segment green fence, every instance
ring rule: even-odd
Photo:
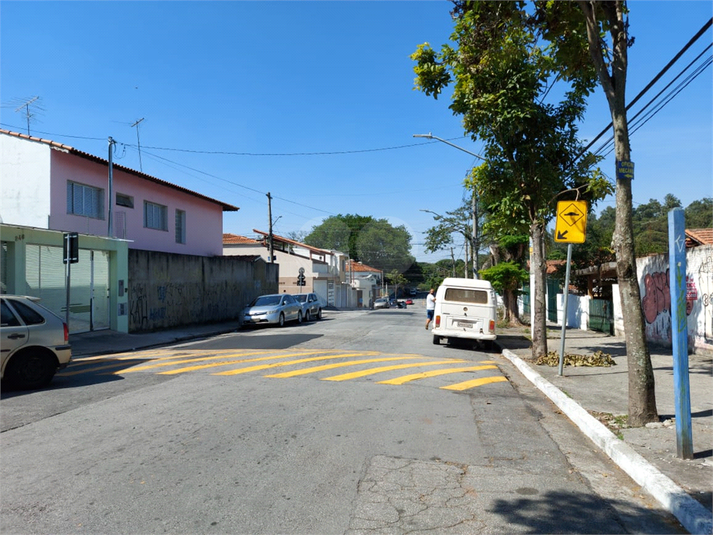
[[[588,329],[603,332],[614,335],[613,301],[611,301],[596,299],[591,299],[589,303],[589,322]]]

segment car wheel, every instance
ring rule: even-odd
[[[440,345],[441,336],[434,335],[433,338],[433,344],[436,345]]]
[[[284,313],[280,313],[279,320],[279,325],[280,327],[284,327],[285,323],[285,317]]]
[[[309,311],[310,310],[306,311],[304,319],[305,322],[309,322],[311,319],[311,315]]]
[[[303,322],[303,318],[302,311],[298,311],[297,322],[299,324],[301,324]]]
[[[57,361],[52,355],[42,351],[28,351],[17,354],[8,365],[6,372],[6,377],[9,383],[13,386],[20,389],[36,389],[46,386],[53,378],[57,369]]]
[[[323,318],[322,309],[320,308],[317,313],[317,319],[320,320]]]

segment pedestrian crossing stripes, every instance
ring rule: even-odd
[[[375,377],[377,384],[396,386],[419,381],[423,384],[430,380],[438,382],[432,385],[445,390],[464,391],[491,384],[507,381],[493,361],[485,360],[477,363],[455,358],[438,358],[415,354],[396,354],[373,351],[314,350],[206,350],[159,349],[77,359],[57,377],[71,377],[84,374],[119,375],[142,373],[151,373],[164,376],[173,376],[190,373],[205,373],[216,376],[233,376],[247,374],[258,374],[266,378],[283,379],[309,376],[323,381],[342,382]]]

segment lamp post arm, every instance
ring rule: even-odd
[[[463,148],[448,141],[439,137],[433,135],[431,133],[427,134],[414,134],[413,137],[417,138],[421,138],[434,139],[444,143],[464,152],[482,160],[486,162],[486,159],[480,155]]]

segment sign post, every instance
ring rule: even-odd
[[[63,262],[66,266],[66,291],[65,314],[65,322],[69,328],[70,297],[71,271],[71,264],[78,262],[79,258],[78,237],[78,233],[75,232],[71,233],[64,233],[63,238]]]
[[[566,269],[565,284],[563,292],[563,315],[559,359],[558,375],[562,377],[564,364],[566,330],[568,315],[568,300],[572,250],[572,243],[584,243],[586,239],[587,201],[559,201],[557,207],[557,213],[555,233],[555,242],[568,243]]]
[[[688,364],[688,350],[686,304],[686,268],[684,211],[679,208],[669,211],[669,283],[671,295],[671,316],[675,410],[675,414],[677,445],[678,458],[693,459],[689,375]]]

